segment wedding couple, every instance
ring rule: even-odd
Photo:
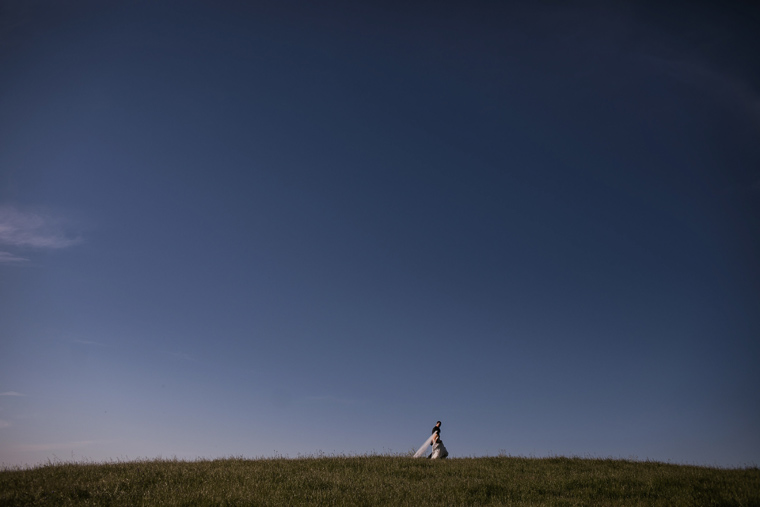
[[[431,459],[442,459],[448,457],[448,452],[443,444],[440,434],[441,421],[438,420],[432,431],[431,438],[430,436],[415,454],[414,457],[422,457],[428,445],[432,445],[432,453],[427,457]]]

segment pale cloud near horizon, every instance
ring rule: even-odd
[[[16,451],[25,452],[36,452],[65,451],[87,446],[99,444],[104,442],[93,440],[87,441],[77,441],[60,443],[40,444],[20,444],[14,447]]]
[[[67,221],[63,218],[46,213],[21,211],[12,206],[6,205],[0,207],[0,245],[8,249],[19,248],[28,248],[53,250],[66,248],[81,242],[81,238],[67,233],[66,229]],[[22,262],[29,260],[12,252],[4,250],[0,252],[0,263]]]
[[[8,391],[0,393],[0,396],[14,396],[18,397],[25,396],[24,394],[14,391]]]

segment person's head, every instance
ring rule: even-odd
[[[436,426],[439,427],[441,426],[441,421],[437,421]]]

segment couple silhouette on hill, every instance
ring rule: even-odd
[[[433,428],[431,436],[426,440],[420,448],[414,455],[414,457],[423,457],[428,445],[432,445],[432,453],[427,457],[430,459],[442,459],[448,457],[448,452],[444,445],[440,436],[441,426],[441,421],[437,421],[436,425]]]

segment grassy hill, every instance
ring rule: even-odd
[[[30,469],[7,469],[0,471],[0,506],[61,505],[267,505],[448,505],[582,505],[743,506],[760,505],[760,472],[757,468],[725,469],[605,459],[492,457],[454,459],[435,461],[396,456],[359,456],[291,459],[230,459],[188,462],[159,460],[100,464],[52,464]]]

